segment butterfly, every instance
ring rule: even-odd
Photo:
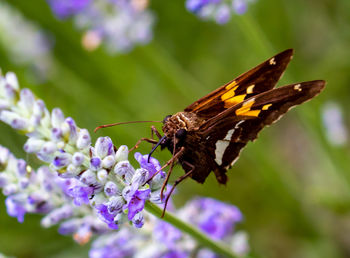
[[[189,177],[200,183],[204,183],[211,172],[215,174],[217,181],[221,184],[225,184],[227,180],[226,172],[232,167],[237,160],[242,149],[251,141],[255,140],[263,128],[275,122],[290,109],[315,97],[324,89],[325,81],[317,80],[292,84],[278,88],[274,88],[286,69],[293,55],[293,49],[288,49],[276,55],[196,101],[180,112],[168,116],[164,119],[162,128],[163,136],[152,126],[160,141],[144,138],[137,143],[135,147],[143,140],[156,144],[149,155],[149,157],[158,146],[169,149],[173,156],[162,168],[171,166],[161,192],[161,197],[170,175],[175,162],[179,162],[186,173],[176,180],[166,198],[164,212],[169,198],[174,189],[182,180]]]
[[[324,89],[325,81],[317,80],[292,84],[278,88],[274,87],[283,74],[293,55],[293,49],[288,49],[276,55],[196,101],[181,111],[164,119],[162,128],[164,135],[157,144],[164,148],[169,149],[173,156],[168,165],[178,161],[186,173],[176,181],[174,187],[185,178],[189,177],[202,184],[211,172],[215,174],[217,181],[221,184],[225,184],[227,180],[226,172],[232,167],[238,158],[241,151],[247,143],[256,139],[260,131],[265,127],[275,122],[290,109],[315,97]]]

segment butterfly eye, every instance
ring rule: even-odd
[[[187,133],[188,132],[184,129],[179,129],[176,133],[176,135],[175,133],[176,138],[180,139],[184,139]]]
[[[167,122],[167,120],[173,115],[167,115],[163,120],[163,124]]]

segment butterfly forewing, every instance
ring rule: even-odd
[[[201,132],[203,139],[207,139],[207,143],[209,155],[215,162],[215,168],[213,169],[216,175],[226,180],[225,172],[231,167],[238,156],[242,148],[250,141],[256,139],[259,132],[262,128],[276,121],[291,108],[297,105],[309,100],[319,94],[324,87],[325,81],[310,81],[286,86],[279,88],[270,90],[250,98],[238,104],[204,123],[199,130]]]
[[[184,110],[187,112],[193,112],[200,116],[207,118],[210,118],[242,101],[260,93],[272,89],[280,78],[285,70],[292,57],[293,53],[293,49],[288,49],[267,60],[256,67],[245,73],[209,94],[190,105]]]

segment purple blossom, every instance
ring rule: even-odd
[[[96,205],[95,208],[101,220],[105,222],[111,229],[118,229],[118,223],[117,225],[114,221],[115,215],[109,212],[107,206],[103,204],[98,204],[100,205]]]
[[[94,188],[93,187],[83,186],[75,186],[71,188],[68,191],[69,196],[73,197],[74,199],[74,204],[78,206],[79,206],[83,204],[89,204],[89,198],[92,194],[94,192]]]
[[[98,170],[101,166],[101,159],[97,157],[93,157],[90,161],[90,165],[91,169],[96,170]]]
[[[22,196],[18,195],[19,196],[14,195],[10,195],[12,196],[7,197],[5,201],[6,206],[8,215],[12,217],[16,217],[18,221],[18,222],[22,223],[24,220],[24,216],[26,212],[25,205],[25,203]]]
[[[90,4],[91,0],[48,0],[49,3],[53,11],[58,18],[63,19],[80,12],[83,10]]]
[[[143,213],[138,213],[133,217],[132,221],[133,225],[137,228],[141,228],[144,224],[144,218],[142,214]]]
[[[216,239],[222,239],[231,234],[233,231],[235,223],[236,223],[242,220],[242,214],[236,206],[231,205],[220,202],[210,198],[202,198],[193,200],[190,204],[196,212],[192,217],[191,220],[195,221],[203,231],[212,237]]]
[[[161,166],[158,160],[152,157],[150,158],[150,162],[148,162],[148,155],[142,155],[141,153],[137,152],[134,155],[135,159],[137,160],[140,165],[141,168],[148,170],[149,174],[149,178],[151,178],[155,173],[161,169]],[[158,172],[162,175],[164,175],[166,174],[162,171]]]
[[[124,188],[124,197],[127,201],[127,203],[124,207],[128,209],[128,220],[132,220],[137,213],[143,210],[145,203],[145,202],[150,196],[151,191],[150,189],[138,190],[132,187],[128,188]]]

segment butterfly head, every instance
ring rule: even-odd
[[[166,147],[170,148],[169,147],[173,148],[174,143],[175,144],[177,148],[182,146],[185,141],[187,134],[188,128],[182,113],[178,113],[174,115],[169,115],[164,118],[163,123],[163,131],[166,137],[166,138],[161,145],[162,148]]]

